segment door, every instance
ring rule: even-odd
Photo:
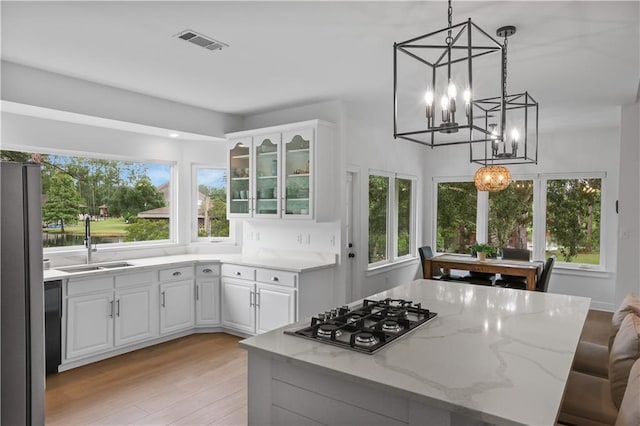
[[[291,288],[267,285],[258,283],[256,287],[256,297],[255,301],[256,309],[256,327],[257,333],[262,333],[291,323],[295,321],[295,300],[296,290]]]
[[[165,334],[192,328],[194,324],[194,298],[193,289],[194,287],[192,279],[174,282],[160,284],[160,333]]]
[[[280,203],[278,202],[280,194],[280,157],[281,135],[278,133],[267,135],[253,137],[254,159],[253,163],[255,167],[254,178],[254,217],[280,217]]]
[[[101,352],[112,348],[114,339],[113,330],[114,302],[113,291],[83,296],[69,297],[67,301],[67,348],[66,355],[69,359]]]
[[[143,287],[117,291],[115,301],[115,345],[117,346],[129,344],[148,339],[154,337],[154,331],[152,326],[154,317],[157,318],[153,313],[155,306],[152,302],[153,286]]]
[[[218,277],[210,279],[196,279],[196,325],[220,325],[220,282]]]
[[[222,286],[222,320],[223,326],[231,328],[251,334],[255,333],[255,329],[254,284],[253,282],[247,281],[228,279],[223,279]]]

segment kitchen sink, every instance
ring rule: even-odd
[[[126,262],[115,262],[111,263],[107,263],[90,265],[77,265],[71,266],[54,268],[60,271],[71,273],[78,272],[85,272],[103,270],[107,269],[129,267],[134,266]]]
[[[117,263],[113,263],[98,265],[102,268],[107,269],[116,268],[134,266],[126,262],[119,262]]]

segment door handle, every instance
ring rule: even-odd
[[[252,292],[250,292],[250,307],[253,306],[254,306],[253,299],[254,293]]]
[[[195,294],[196,300],[199,300],[199,287],[197,284],[195,287]]]
[[[237,271],[233,273],[235,274],[233,275],[240,276],[241,276],[241,272]]]
[[[259,308],[260,306],[260,293],[256,291],[254,294],[255,295],[254,297],[255,301],[254,303],[255,307]]]
[[[116,308],[117,306],[116,312],[116,316],[119,317],[120,317],[120,300],[119,298],[116,302]]]
[[[109,313],[109,317],[112,318],[114,317],[114,301],[112,300],[108,303],[110,303]]]
[[[273,276],[271,279],[271,281],[276,282],[280,281],[278,280],[280,279],[276,276]]]
[[[355,258],[355,253],[349,253],[348,256],[348,258]]]
[[[176,271],[175,273],[174,271],[172,275],[175,276],[180,276],[183,274],[179,271]]]
[[[161,294],[162,298],[162,301],[161,306],[164,307],[166,306],[165,292],[164,290]]]
[[[208,268],[204,269],[201,271],[204,273],[211,273],[213,272],[212,269]]]

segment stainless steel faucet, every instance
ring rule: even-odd
[[[90,224],[91,218],[89,214],[85,214],[85,235],[84,242],[87,249],[87,256],[86,263],[89,264],[92,262],[92,252],[98,251],[95,245],[92,249],[91,240],[91,235]]]

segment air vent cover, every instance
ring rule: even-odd
[[[195,32],[191,30],[185,30],[176,35],[176,37],[212,51],[216,50],[220,50],[224,48],[229,47],[229,45],[211,38]]]

